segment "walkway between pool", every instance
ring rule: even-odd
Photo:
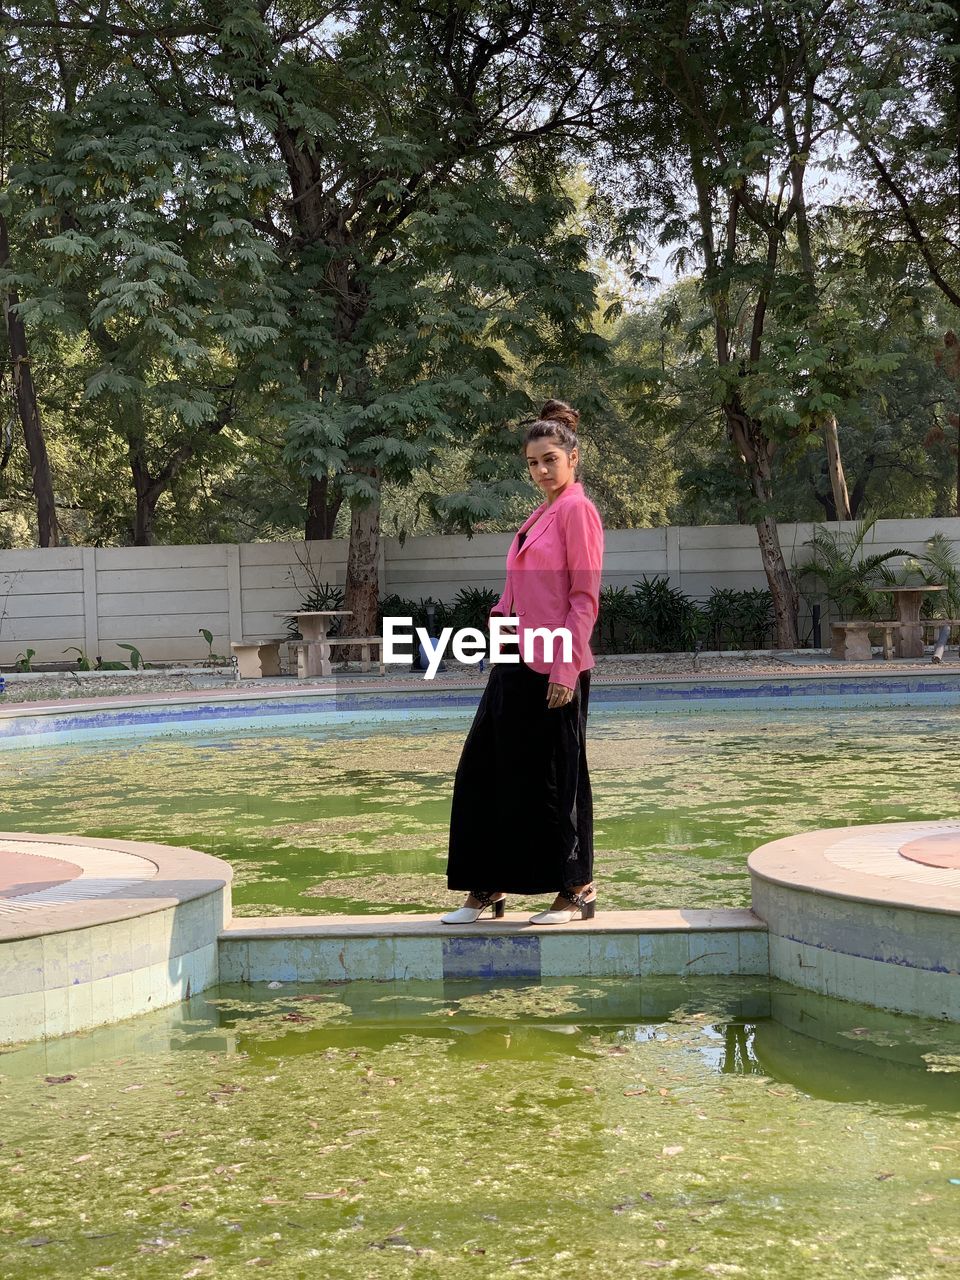
[[[356,978],[383,980],[485,978],[612,977],[766,974],[768,970],[766,925],[748,909],[666,910],[601,912],[594,920],[561,926],[531,926],[528,913],[507,913],[502,921],[482,920],[471,926],[444,926],[436,916],[383,915],[354,917],[317,917],[295,916],[234,919],[222,933],[220,943],[221,981],[324,981]]]
[[[819,993],[892,1010],[960,1021],[960,821],[879,824],[806,833],[772,842],[749,856],[753,910],[715,908],[601,912],[594,921],[532,927],[525,912],[468,926],[443,926],[436,915],[231,917],[229,864],[198,851],[155,844],[24,833],[0,833],[0,1045],[82,1031],[177,1002],[218,983],[451,980],[541,980],[612,977],[638,982],[662,976],[767,975]]]

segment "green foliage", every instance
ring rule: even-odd
[[[78,655],[76,661],[76,669],[79,671],[89,671],[93,669],[91,661],[82,648],[75,646],[71,646],[63,650],[64,653],[74,652]]]
[[[708,600],[701,608],[704,624],[705,643],[710,649],[722,650],[726,648],[746,649],[767,647],[774,624],[773,602],[769,591],[764,589],[740,590],[723,589],[714,587]]]
[[[261,5],[107,7],[92,20],[62,0],[22,0],[3,15],[4,125],[0,139],[0,200],[12,241],[0,286],[19,289],[65,531],[73,544],[286,538],[303,525],[308,477],[327,483],[326,514],[382,496],[387,526],[404,533],[506,527],[530,493],[516,460],[519,424],[546,394],[564,394],[582,407],[584,477],[611,527],[831,515],[820,430],[825,416],[836,415],[854,506],[889,516],[956,512],[956,427],[933,341],[958,322],[955,224],[957,17],[948,5],[687,4],[680,6],[433,6],[419,0],[316,11]],[[31,470],[19,440],[0,474],[0,542],[30,542]],[[676,284],[651,297],[651,260]],[[824,171],[837,175],[828,201],[815,185]]]
[[[207,661],[212,664],[226,664],[229,660],[223,655],[214,653],[213,648],[213,634],[208,628],[200,628],[198,632],[203,638],[208,646],[208,650]]]
[[[28,648],[16,656],[15,663],[15,670],[19,673],[26,673],[32,671],[32,660],[36,653],[33,648]]]
[[[124,642],[118,642],[116,646],[129,652],[130,658],[130,670],[142,670],[145,666],[141,653],[135,645]]]
[[[617,641],[622,639],[632,618],[633,599],[629,589],[625,587],[615,588],[608,585],[601,587],[599,599],[599,612],[597,628],[598,644],[601,650],[607,652],[617,652]]]
[[[803,545],[812,547],[812,554],[807,560],[797,564],[795,570],[798,582],[813,581],[818,589],[818,594],[827,599],[837,610],[840,620],[855,618],[880,618],[889,612],[889,604],[881,594],[883,583],[890,580],[889,571],[885,579],[883,572],[889,561],[897,557],[907,557],[908,553],[899,548],[871,554],[866,553],[865,546],[871,538],[876,521],[872,519],[857,521],[852,528],[832,530],[824,526],[816,526],[811,539]]]
[[[319,612],[340,610],[343,606],[344,590],[340,585],[314,581],[301,601],[299,612]],[[286,618],[287,634],[288,638],[293,640],[302,639],[296,616]],[[332,619],[327,633],[334,636],[344,633],[343,623],[349,619],[336,618]]]
[[[708,601],[701,605],[678,589],[670,587],[668,579],[660,576],[634,584],[634,589],[606,587],[601,590],[598,626],[599,648],[605,652],[690,652],[700,642],[714,649],[767,648],[774,625],[773,602],[769,591],[761,589],[738,591],[714,588]]]
[[[630,651],[692,651],[702,631],[702,617],[695,602],[678,589],[670,586],[668,577],[657,576],[651,579],[644,579],[634,584],[628,626],[628,645]]]
[[[430,597],[422,598],[416,601],[402,597],[396,594],[388,594],[380,599],[378,605],[378,620],[382,626],[383,617],[412,617],[414,627],[426,628],[428,624],[427,608],[432,607],[435,612],[435,625],[437,629],[456,624],[451,621],[454,606],[446,602]]]
[[[960,619],[960,565],[952,542],[938,531],[927,543],[925,552],[919,559],[925,582],[931,585],[944,585],[948,590],[929,597],[929,615]]]
[[[457,629],[471,627],[485,633],[488,625],[490,612],[499,597],[499,592],[493,589],[468,587],[460,589],[450,605],[445,607],[445,616],[444,625]]]

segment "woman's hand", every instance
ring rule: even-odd
[[[561,707],[569,703],[573,698],[574,694],[574,690],[557,683],[549,683],[547,691],[547,700],[548,708],[552,709]]]

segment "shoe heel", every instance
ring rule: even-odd
[[[493,917],[496,919],[501,919],[504,917],[505,909],[505,899],[498,899],[493,905]]]
[[[590,920],[595,918],[596,910],[596,899],[594,899],[586,903],[585,903],[581,910],[581,920]]]

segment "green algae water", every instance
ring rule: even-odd
[[[450,904],[444,877],[450,791],[470,712],[461,721],[418,719],[387,727],[321,725],[293,730],[232,731],[224,724],[209,733],[19,749],[6,753],[0,819],[4,828],[186,844],[227,859],[235,867],[235,915],[335,912],[435,911]],[[602,908],[740,906],[750,902],[746,856],[764,841],[823,826],[956,817],[960,785],[960,708],[813,708],[685,714],[612,711],[597,702],[590,721],[589,754],[595,799],[597,864]]]
[[[756,1280],[941,1277],[956,1274],[960,1251],[960,1028],[881,1013],[753,979],[547,981],[543,983],[354,984],[222,989],[173,1010],[57,1041],[0,1052],[0,1274],[24,1280],[103,1275],[125,1280],[272,1275],[283,1277],[523,1276],[540,1278],[624,1277],[660,1270],[677,1277],[744,1276]]]

